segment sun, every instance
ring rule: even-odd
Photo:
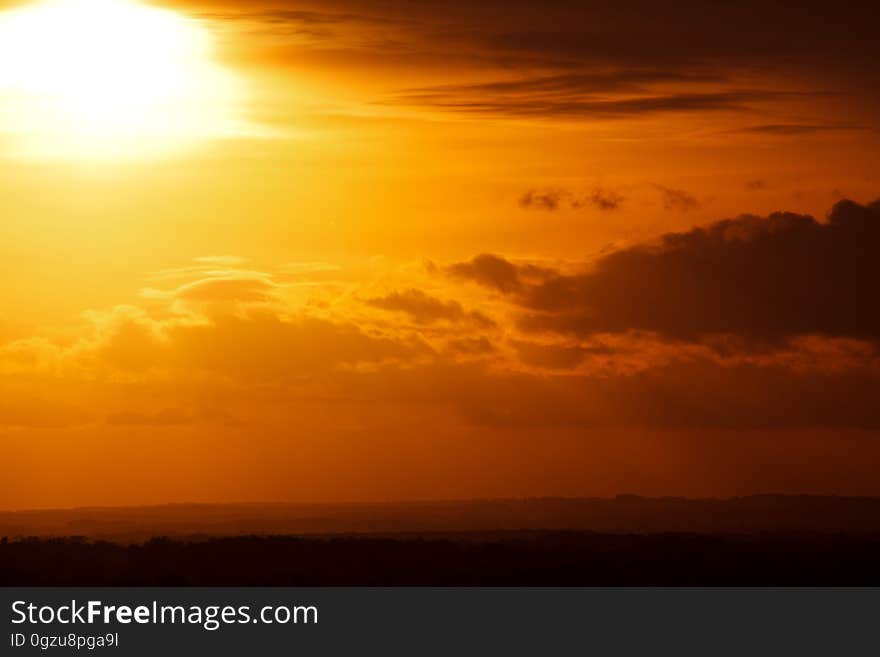
[[[154,8],[131,0],[45,0],[40,3],[0,13],[0,131],[7,133],[22,154],[44,157],[134,157],[176,149],[206,138],[237,134],[246,129],[237,117],[242,91],[239,79],[214,61],[210,33],[200,22],[170,10]]]

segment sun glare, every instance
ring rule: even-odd
[[[45,0],[40,3],[0,13],[0,130],[11,135],[13,144],[21,154],[44,157],[136,157],[174,150],[202,139],[238,134],[245,128],[235,116],[241,93],[236,77],[212,60],[210,33],[199,22],[172,11],[150,7],[132,0]]]

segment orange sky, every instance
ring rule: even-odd
[[[185,29],[193,49],[174,97],[120,96],[99,44],[119,25],[101,22],[114,0],[57,0],[77,3],[92,13],[62,34],[72,48],[97,42],[88,77],[71,89],[51,24],[37,19],[26,62],[0,47],[0,263],[0,454],[0,508],[208,501],[333,501],[550,495],[726,495],[768,492],[879,494],[880,436],[880,316],[874,296],[880,238],[877,48],[870,12],[839,13],[820,3],[678,4],[671,8],[642,0],[585,2],[334,0],[329,2],[169,0],[158,15]],[[54,103],[84,102],[77,120],[32,112],[21,100],[31,81]],[[163,53],[148,49],[125,54],[125,38],[116,59],[148,76]],[[135,101],[148,108],[145,122],[130,121]],[[4,2],[2,17],[30,4]]]

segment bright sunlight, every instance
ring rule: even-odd
[[[212,60],[210,33],[201,23],[172,11],[150,7],[132,0],[45,0],[39,3],[0,13],[0,132],[0,137],[19,154],[38,158],[123,158],[147,156],[176,150],[203,139],[239,135],[247,129],[235,116],[242,93],[237,78]]]

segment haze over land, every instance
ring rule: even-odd
[[[581,530],[599,532],[651,534],[661,532],[678,532],[712,534],[754,534],[764,532],[790,532],[880,534],[880,499],[766,495],[724,500],[715,499],[651,498],[620,496],[610,499],[543,499],[448,501],[372,504],[319,504],[167,505],[153,507],[103,508],[0,513],[0,535],[11,538],[32,536],[49,537],[75,536],[125,542],[142,541],[159,536],[190,538],[244,535],[419,534],[472,532],[480,536],[519,530]]]

